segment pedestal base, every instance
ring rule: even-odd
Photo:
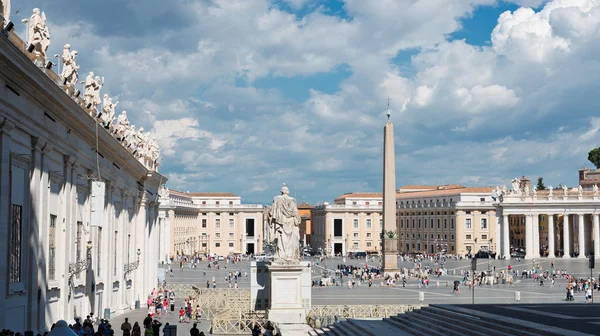
[[[282,264],[272,263],[267,265],[270,276],[270,305],[268,315],[269,320],[279,325],[288,324],[306,324],[306,311],[310,309],[310,284],[302,280],[306,276],[310,277],[310,266],[301,264]],[[305,289],[308,289],[308,298],[304,295]],[[307,286],[308,288],[302,288]]]
[[[311,330],[314,330],[311,327],[305,324],[280,324],[279,326],[278,324],[279,334],[282,336],[304,336],[308,335]]]
[[[388,275],[393,276],[397,273],[401,273],[400,272],[398,268],[398,259],[397,252],[393,251],[384,251],[383,256],[383,272],[384,276]]]

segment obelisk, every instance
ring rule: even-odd
[[[383,226],[382,239],[383,275],[388,274],[392,276],[399,272],[398,267],[398,244],[396,218],[396,194],[395,171],[394,125],[390,120],[391,112],[388,98],[387,119],[388,119],[384,127],[383,186]],[[390,237],[390,233],[396,234]]]

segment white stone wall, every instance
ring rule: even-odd
[[[21,254],[18,258],[20,269],[18,281],[11,281],[9,257],[0,259],[0,326],[22,332],[48,330],[51,324],[62,318],[71,322],[75,316],[84,316],[92,312],[102,317],[104,307],[117,314],[134,307],[135,299],[144,297],[156,286],[158,258],[156,220],[158,214],[157,191],[160,183],[167,180],[157,173],[149,171],[100,126],[69,97],[38,68],[7,40],[0,36],[0,145],[0,255],[8,256],[12,237],[19,232]],[[92,223],[91,181],[86,176],[94,174],[98,178],[98,166],[105,196],[99,203],[104,214],[97,223]],[[78,222],[81,222],[80,260],[88,260],[87,241],[91,242],[88,269],[70,279],[69,264],[76,263]],[[54,225],[54,253],[55,277],[51,279],[50,268],[51,221]],[[14,226],[13,205],[23,206],[20,231]],[[137,260],[137,248],[140,248],[140,266],[125,277],[124,266]],[[96,129],[98,137],[96,149]]]

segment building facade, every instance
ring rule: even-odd
[[[492,204],[491,194],[492,188],[470,188],[457,185],[445,185],[441,186],[406,186],[398,189],[397,198],[397,221],[400,244],[399,249],[400,253],[426,253],[431,254],[441,252],[460,255],[476,254],[479,250],[496,252],[495,229],[495,209]]]
[[[547,190],[532,190],[527,186],[519,183],[514,179],[512,191],[505,188],[499,188],[494,192],[499,196],[493,203],[497,215],[495,225],[500,248],[500,255],[509,259],[512,252],[517,251],[524,253],[524,258],[529,259],[542,257],[585,258],[591,254],[600,255],[600,196],[597,188],[592,184],[591,190],[585,190],[582,185],[578,188],[569,188],[565,186],[554,190],[550,185]]]
[[[297,205],[297,206],[301,220],[299,227],[299,233],[301,241],[301,246],[311,246],[312,227],[312,223],[311,214],[314,207],[306,202],[303,202]]]
[[[158,211],[157,189],[166,179],[156,171],[156,165],[145,164],[103,127],[71,96],[64,92],[57,74],[33,63],[23,48],[24,42],[11,32],[8,37],[0,33],[0,146],[0,248],[4,257],[0,259],[0,326],[20,332],[48,330],[59,319],[71,320],[92,313],[101,316],[106,308],[115,314],[134,308],[136,299],[145,297],[156,285],[158,255],[153,247],[158,240],[155,228]]]
[[[334,204],[325,203],[315,206],[312,212],[313,228],[314,235],[310,238],[314,248],[320,248],[328,254],[345,254],[355,251],[361,251],[377,253],[381,252],[382,212],[382,193],[360,193],[356,192],[342,195],[335,199]]]
[[[177,255],[209,255],[226,256],[230,254],[257,254],[262,252],[263,214],[263,206],[259,204],[241,204],[241,197],[231,193],[221,192],[182,192],[171,190],[162,190],[161,197],[159,221],[169,228],[161,236],[164,255],[161,256],[161,262]]]

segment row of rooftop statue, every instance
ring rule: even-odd
[[[107,93],[102,96],[100,92],[104,84],[104,79],[99,76],[94,76],[94,72],[89,72],[84,81],[79,82],[79,71],[80,67],[77,63],[78,52],[71,49],[70,44],[65,44],[61,56],[63,66],[58,85],[101,125],[111,134],[141,162],[150,170],[157,170],[159,160],[159,147],[153,135],[149,132],[145,132],[142,126],[137,131],[135,126],[130,124],[125,110],[116,118],[116,108],[119,102],[113,102]],[[47,53],[50,42],[50,34],[47,26],[45,13],[41,12],[39,8],[35,8],[28,22],[28,49],[34,56],[34,62],[41,67],[48,63]],[[81,91],[77,88],[78,84],[83,84],[83,98],[80,97]],[[5,9],[8,0],[0,0]]]

